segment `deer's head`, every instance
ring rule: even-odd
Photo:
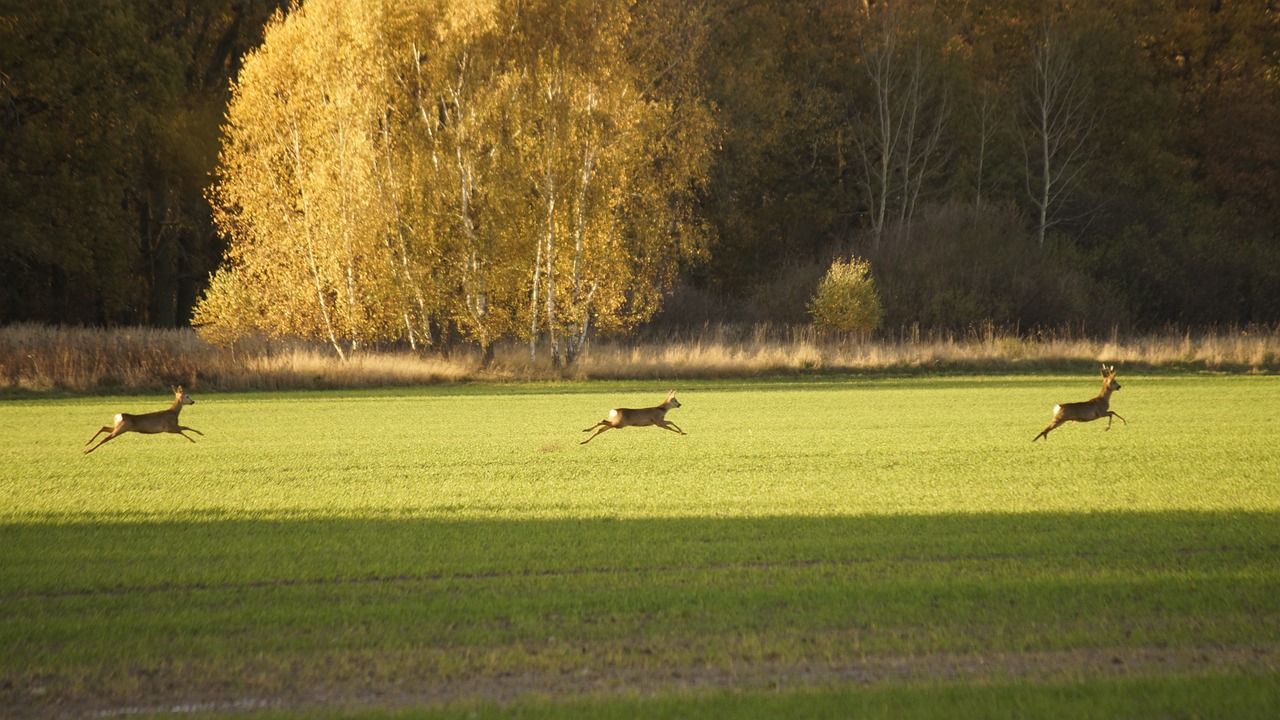
[[[1114,391],[1120,390],[1121,386],[1116,379],[1116,371],[1113,365],[1109,367],[1104,363],[1102,366],[1102,374],[1104,381],[1104,388]]]

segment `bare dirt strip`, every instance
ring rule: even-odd
[[[11,718],[110,717],[157,714],[239,713],[265,709],[306,712],[369,708],[426,708],[471,701],[507,703],[533,697],[556,701],[615,696],[655,696],[671,693],[709,693],[730,689],[784,689],[964,684],[1002,682],[1046,683],[1148,677],[1280,674],[1280,647],[1261,645],[1245,647],[1132,647],[1062,651],[943,654],[788,661],[769,660],[715,667],[668,663],[658,654],[641,649],[622,658],[615,652],[583,647],[573,663],[531,671],[514,671],[500,663],[483,671],[483,651],[468,647],[469,671],[442,676],[425,670],[436,662],[423,663],[419,652],[325,654],[290,660],[259,659],[234,667],[197,663],[179,663],[147,668],[117,668],[75,676],[27,675],[0,679],[0,715]],[[536,656],[542,649],[528,646],[522,650]]]

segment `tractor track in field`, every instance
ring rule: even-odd
[[[342,658],[320,655],[308,663],[287,662],[277,666],[250,664],[229,675],[226,668],[204,668],[186,664],[147,668],[118,668],[76,678],[40,676],[0,679],[0,714],[14,719],[79,717],[110,718],[144,715],[234,714],[265,710],[311,713],[345,710],[434,708],[451,704],[483,702],[502,705],[530,698],[559,701],[620,697],[654,697],[670,693],[713,693],[724,690],[779,690],[1014,682],[1032,684],[1166,676],[1269,675],[1280,673],[1280,648],[1270,645],[1247,646],[1131,647],[1044,651],[854,657],[825,660],[806,658],[713,666],[670,664],[658,660],[648,667],[616,663],[587,651],[576,666],[532,671],[497,670],[446,677],[425,676],[394,663],[401,658],[360,658],[383,670],[363,673]]]
[[[911,565],[1032,560],[1041,556],[1033,553],[991,553],[980,555],[939,556],[903,555],[891,558],[880,557],[864,559],[736,562],[634,567],[582,567],[352,576],[346,577],[286,578],[241,581],[138,584],[56,590],[21,590],[0,595],[0,600],[44,599],[51,600],[80,597],[112,597],[171,593],[302,587],[322,587],[429,584],[456,581],[467,582],[529,578],[642,575],[659,573],[749,571],[755,572],[788,569],[832,568],[839,569],[899,564]],[[1190,557],[1220,554],[1225,548],[1216,547],[1182,548],[1172,553],[1180,557]],[[1103,557],[1103,553],[1074,553],[1069,559],[1081,561],[1078,570]],[[1280,545],[1251,547],[1247,551],[1280,554]],[[1109,553],[1104,556],[1110,559],[1123,559],[1123,555]]]

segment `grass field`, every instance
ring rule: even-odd
[[[1068,424],[1034,445],[1054,403],[1091,398],[1100,383],[1092,377],[917,377],[697,382],[679,387],[682,406],[669,414],[688,436],[643,427],[610,432],[581,447],[582,431],[613,407],[659,403],[667,386],[632,382],[448,385],[383,391],[199,394],[181,418],[205,437],[124,435],[83,457],[83,443],[116,413],[162,409],[166,396],[4,401],[0,414],[0,716],[211,713],[492,716],[723,716],[1280,717],[1280,376],[1124,375],[1112,405],[1130,424]]]

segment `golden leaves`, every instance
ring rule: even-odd
[[[648,65],[636,63],[626,50],[631,8],[627,2],[416,2],[395,4],[315,0],[270,24],[263,47],[250,57],[234,89],[214,199],[219,229],[231,240],[228,258],[197,313],[202,323],[226,332],[256,324],[271,332],[294,332],[330,340],[338,350],[370,341],[429,339],[433,329],[451,326],[484,346],[501,337],[584,339],[590,325],[621,329],[654,312],[657,292],[685,251],[670,251],[700,239],[680,213],[708,164],[709,138],[709,115],[699,98],[659,98]],[[679,130],[678,146],[662,139]]]

